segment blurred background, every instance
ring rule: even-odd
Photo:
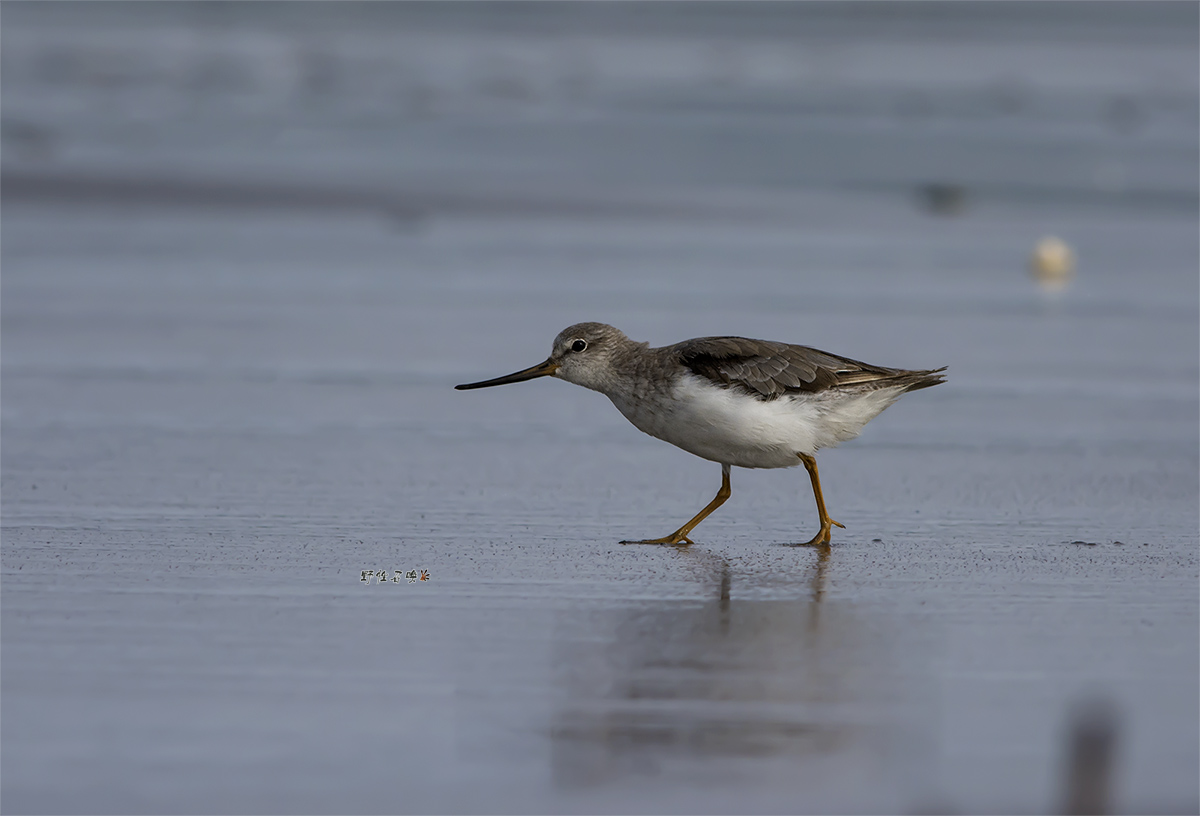
[[[1045,812],[1087,810],[1194,812],[1200,804],[1198,625],[1200,88],[1195,3],[915,3],[5,3],[0,7],[2,259],[3,807],[10,812],[495,811]],[[735,472],[733,500],[702,526],[691,550],[612,547],[620,538],[667,533],[712,496],[718,469],[635,432],[600,396],[547,381],[464,395],[450,387],[538,363],[560,328],[599,319],[655,345],[726,333],[800,343],[889,367],[950,367],[947,385],[911,396],[821,465],[830,512],[850,527],[826,554],[782,545],[809,539],[814,520],[802,473]],[[430,569],[428,584],[363,585],[361,570]]]

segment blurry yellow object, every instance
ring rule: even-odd
[[[1075,254],[1067,243],[1055,236],[1048,236],[1041,239],[1035,247],[1030,262],[1031,273],[1042,288],[1052,291],[1059,291],[1066,288],[1074,274],[1075,266]]]

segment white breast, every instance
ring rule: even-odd
[[[763,400],[739,390],[723,388],[689,372],[682,377],[670,396],[608,394],[615,405],[638,429],[710,461],[750,468],[790,467],[800,463],[797,453],[811,454],[857,436],[863,426],[903,394],[903,388],[850,390],[842,389]]]

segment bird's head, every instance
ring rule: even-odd
[[[553,376],[594,390],[603,391],[613,372],[613,355],[632,342],[618,329],[602,323],[588,322],[573,325],[559,333],[553,343],[549,358],[536,366],[505,376],[480,382],[455,386],[458,391],[514,383],[545,376]]]

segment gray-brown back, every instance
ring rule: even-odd
[[[932,386],[944,381],[943,368],[932,370],[905,370],[875,366],[808,347],[739,337],[708,337],[689,340],[661,349],[694,373],[726,388],[736,388],[768,400],[787,394],[811,393],[854,386],[867,388],[903,386],[906,392]]]

